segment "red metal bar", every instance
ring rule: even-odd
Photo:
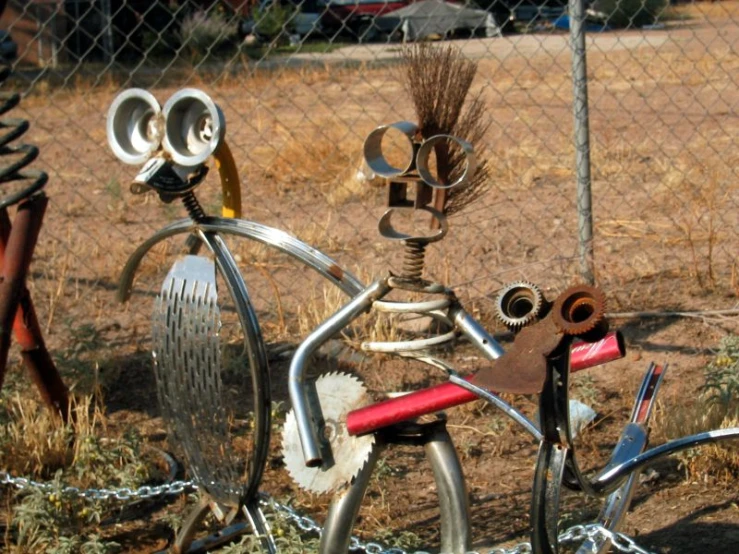
[[[363,435],[400,422],[443,410],[479,399],[477,395],[452,383],[445,383],[387,400],[350,412],[347,417],[347,428],[350,435]],[[594,343],[580,343],[572,346],[570,361],[571,371],[575,372],[624,357],[625,352],[622,336],[617,332],[611,332],[601,340]]]
[[[40,231],[48,200],[45,195],[39,194],[30,197],[19,204],[14,223],[11,224],[6,210],[0,210],[0,389],[7,369],[7,357],[11,339],[11,329],[20,346],[23,360],[44,401],[67,420],[69,407],[68,392],[45,345],[37,317],[25,281]]]
[[[38,210],[33,210],[35,202],[32,198],[19,204],[12,227],[6,210],[2,210],[0,225],[2,229],[2,238],[6,239],[4,246],[0,272],[0,388],[2,383],[6,369],[8,352],[11,340],[13,323],[19,302],[20,292],[24,286],[25,281],[43,212],[38,216]]]
[[[59,413],[65,422],[71,417],[69,410],[69,393],[46,346],[30,295],[28,291],[24,286],[13,325],[13,334],[21,349],[21,354],[24,364],[29,371],[32,379],[39,391],[44,402]]]
[[[661,378],[664,371],[664,366],[656,366],[648,385],[647,392],[636,410],[636,414],[633,421],[636,423],[646,424],[650,412],[650,408],[653,401],[657,385]]]

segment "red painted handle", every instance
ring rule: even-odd
[[[449,382],[387,400],[350,412],[347,417],[347,428],[350,435],[363,435],[394,424],[470,402],[479,399],[477,395],[457,385]],[[625,352],[622,336],[617,332],[611,332],[599,341],[592,343],[580,343],[573,345],[570,355],[570,371],[575,372],[624,357]]]

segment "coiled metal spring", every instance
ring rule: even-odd
[[[403,276],[410,280],[421,280],[425,262],[425,251],[428,243],[424,241],[406,240],[404,244]]]
[[[193,221],[198,222],[202,221],[206,216],[205,212],[198,200],[192,191],[190,191],[182,197],[183,203],[187,210],[189,215]]]
[[[428,300],[414,302],[410,301],[396,301],[378,300],[373,303],[373,309],[383,313],[411,316],[426,317],[432,320],[429,326],[431,336],[400,341],[391,341],[363,342],[361,346],[362,350],[383,353],[392,353],[408,357],[418,358],[438,367],[445,367],[442,363],[428,356],[430,351],[454,340],[456,336],[454,325],[448,315],[448,310],[454,299],[453,293],[441,284],[421,281],[409,281],[405,276],[401,278],[391,277],[388,282],[393,289],[399,289],[436,296]],[[437,334],[433,334],[434,322],[443,329],[450,328],[451,330]]]
[[[17,140],[27,132],[30,126],[27,120],[19,118],[1,118],[0,123],[0,157],[9,158],[11,163],[0,165],[0,184],[15,183],[14,187],[3,186],[2,197],[0,197],[0,209],[4,209],[29,197],[43,188],[48,180],[48,175],[43,171],[26,168],[38,157],[39,151],[37,147],[28,144],[10,145]],[[20,94],[0,91],[0,117],[19,105],[21,98]],[[11,68],[6,65],[0,68],[0,84],[5,82],[11,76]]]

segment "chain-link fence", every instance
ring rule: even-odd
[[[14,87],[27,95],[13,115],[32,122],[25,140],[41,147],[37,166],[49,171],[51,204],[34,266],[39,308],[51,333],[60,328],[84,337],[90,329],[107,340],[136,345],[147,339],[146,325],[115,304],[113,290],[124,261],[143,237],[184,213],[177,204],[163,205],[151,196],[133,196],[127,187],[138,168],[122,166],[111,154],[105,136],[105,114],[113,98],[121,89],[135,85],[151,90],[161,103],[182,86],[205,89],[224,110],[228,127],[226,136],[243,181],[245,217],[288,231],[323,250],[366,280],[399,263],[397,247],[378,236],[376,225],[385,204],[385,189],[362,168],[362,140],[376,125],[416,118],[400,77],[404,44],[427,39],[454,46],[479,65],[474,88],[481,92],[491,124],[483,141],[490,164],[490,192],[452,220],[449,236],[429,253],[428,273],[455,288],[480,316],[489,311],[490,296],[506,281],[525,278],[553,291],[590,273],[609,295],[611,310],[731,309],[739,293],[739,119],[737,115],[739,68],[739,1],[669,3],[665,0],[597,0],[569,8],[559,0],[484,0],[480,2],[329,0],[243,2],[239,0],[147,2],[137,0],[9,1],[2,21],[4,54],[13,59],[14,75],[3,87]],[[317,291],[301,270],[253,245],[238,246],[238,254],[253,288],[267,331],[301,331],[291,316],[318,308],[304,294]],[[204,186],[206,211],[219,211],[217,176],[211,175]],[[144,274],[161,282],[164,251]],[[569,25],[585,28],[583,53]]]

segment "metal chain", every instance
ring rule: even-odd
[[[143,486],[136,489],[124,488],[115,489],[95,488],[86,489],[70,486],[60,487],[50,482],[41,482],[22,477],[15,477],[5,472],[0,472],[0,486],[11,486],[20,491],[38,490],[44,493],[71,496],[98,501],[113,500],[123,502],[143,500],[166,496],[178,495],[197,490],[197,485],[192,481],[175,481],[155,486]],[[586,540],[596,541],[604,539],[611,542],[612,546],[620,552],[631,554],[653,554],[638,545],[634,540],[624,534],[612,531],[600,524],[594,523],[585,525],[575,525],[559,535],[558,539],[561,544],[582,542]],[[323,529],[312,518],[300,514],[289,506],[278,502],[266,493],[260,493],[262,504],[282,513],[303,532],[321,535]],[[425,551],[408,552],[400,548],[387,548],[376,542],[364,542],[355,536],[351,536],[349,550],[353,552],[364,552],[368,554],[430,554]],[[524,542],[507,549],[497,548],[488,551],[484,554],[531,554],[532,550],[530,543]],[[471,551],[466,554],[483,554],[477,551]]]
[[[597,523],[583,525],[574,525],[558,536],[559,544],[583,542],[588,539],[592,541],[600,539],[607,539],[619,552],[634,554],[653,554],[638,545],[628,536],[608,529],[602,525]],[[265,493],[262,493],[262,503],[283,514],[303,531],[321,535],[322,529],[314,520],[307,516],[301,515],[289,506],[280,503]],[[425,551],[418,551],[408,552],[399,548],[386,548],[375,542],[364,542],[355,536],[351,536],[349,550],[353,552],[362,551],[368,554],[430,554]],[[488,551],[484,554],[532,554],[532,548],[530,543],[524,542],[507,549],[503,548],[496,548]],[[483,554],[477,551],[471,551],[466,554]]]
[[[581,542],[587,539],[595,542],[599,539],[604,539],[610,542],[613,547],[620,552],[635,554],[653,554],[649,551],[644,549],[628,536],[622,533],[613,531],[598,523],[583,525],[575,525],[559,536],[560,543],[577,542]]]
[[[187,492],[196,490],[197,486],[191,481],[174,481],[160,485],[154,486],[145,485],[135,489],[127,488],[112,489],[100,488],[81,489],[73,486],[59,486],[49,482],[39,482],[25,477],[15,477],[5,472],[0,472],[0,486],[11,486],[20,491],[37,490],[49,494],[57,494],[61,496],[73,496],[91,500],[100,501],[113,500],[123,502],[142,500],[166,496],[178,495]]]

